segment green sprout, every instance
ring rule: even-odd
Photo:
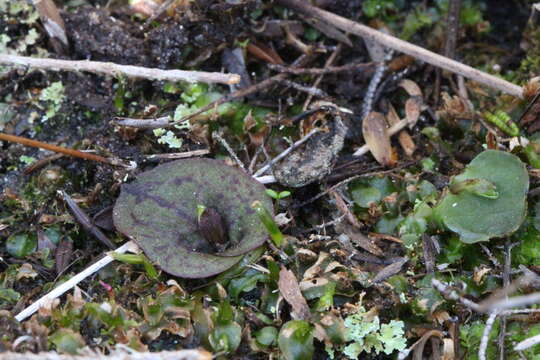
[[[271,215],[261,203],[260,201],[256,201],[252,203],[252,207],[257,213],[261,221],[266,228],[269,233],[271,238],[277,247],[281,247],[284,238],[283,235],[276,224]]]
[[[519,135],[519,129],[517,125],[513,122],[508,114],[500,110],[498,110],[493,113],[486,112],[484,115],[487,121],[496,126],[502,131],[509,135],[514,137]]]
[[[159,275],[158,272],[151,262],[149,261],[147,257],[142,254],[122,254],[111,252],[111,256],[116,260],[125,263],[135,265],[143,265],[144,268],[148,275],[152,279],[157,279]]]

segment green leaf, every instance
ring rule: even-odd
[[[22,233],[12,235],[7,239],[6,244],[6,249],[9,254],[15,257],[22,258],[27,256],[36,251],[37,245],[37,238],[34,234]]]
[[[481,196],[469,191],[461,192],[457,194],[447,193],[435,210],[436,217],[449,229],[459,234],[462,242],[471,243],[490,240],[490,238],[507,236],[517,230],[523,221],[526,213],[526,197],[529,186],[529,180],[526,168],[519,158],[507,152],[492,150],[486,150],[473,159],[464,172],[454,178],[452,182],[460,182],[470,179],[482,179],[494,185],[499,193],[499,197],[495,199]]]
[[[277,342],[278,332],[276,328],[272,326],[268,326],[259,330],[255,333],[255,337],[258,343],[266,347],[274,345]]]
[[[68,328],[62,328],[53,333],[50,337],[50,341],[55,345],[57,352],[63,353],[76,354],[80,348],[86,345],[81,335]]]
[[[167,163],[139,175],[135,182],[123,185],[121,194],[116,203],[113,212],[113,220],[117,229],[136,241],[153,264],[172,275],[188,278],[202,278],[218,274],[230,268],[240,260],[244,254],[262,245],[268,237],[266,230],[260,223],[258,215],[250,206],[255,201],[259,201],[262,207],[269,213],[273,213],[272,201],[265,195],[265,187],[246,174],[217,160],[205,159],[187,159]],[[197,209],[200,205],[214,209],[222,218],[226,234],[224,249],[218,251],[201,233],[197,217]]]
[[[229,325],[219,325],[214,328],[210,335],[209,339],[214,351],[219,352],[233,352],[240,346],[242,329],[240,325],[232,321]]]
[[[283,356],[287,360],[311,360],[314,354],[313,333],[313,329],[308,322],[301,320],[291,320],[283,325],[279,333],[278,342],[279,348]]]

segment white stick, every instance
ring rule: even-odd
[[[493,326],[494,323],[499,313],[499,312],[495,311],[490,314],[486,322],[480,344],[478,354],[479,360],[486,360],[486,353],[489,340],[489,335]]]
[[[54,289],[50,292],[39,299],[23,310],[15,316],[16,320],[21,321],[32,315],[34,313],[42,306],[49,303],[54,299],[62,295],[87,277],[91,275],[110,263],[115,259],[107,253],[103,258],[90,266],[70,279]],[[138,246],[132,241],[128,241],[114,251],[115,253],[138,252]]]
[[[540,343],[540,335],[536,335],[536,336],[531,337],[524,340],[518,343],[514,348],[515,351],[521,351],[531,347],[539,343]]]
[[[104,74],[114,76],[121,74],[129,77],[144,78],[152,80],[180,81],[212,83],[235,84],[240,83],[240,76],[237,74],[229,74],[213,72],[190,71],[178,70],[164,70],[156,68],[150,68],[128,65],[121,65],[109,62],[103,62],[83,60],[65,60],[27,57],[12,55],[0,54],[0,64],[25,66],[29,67],[55,71],[65,70],[70,71],[85,71]]]

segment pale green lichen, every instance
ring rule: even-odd
[[[42,91],[40,96],[40,100],[46,102],[47,106],[46,113],[43,122],[55,116],[58,112],[64,100],[65,96],[64,92],[65,90],[62,82],[58,81],[53,83]]]
[[[406,349],[406,340],[404,336],[404,321],[391,320],[389,323],[381,324],[378,316],[373,314],[373,311],[366,312],[361,306],[358,312],[347,317],[344,322],[347,331],[346,336],[347,341],[352,343],[344,346],[342,350],[345,355],[351,359],[357,359],[362,352],[377,354],[383,352],[388,355],[392,354],[396,350],[400,351]]]
[[[158,138],[157,142],[160,144],[165,144],[169,146],[171,148],[181,148],[182,144],[182,139],[179,139],[172,131],[168,131],[162,128],[158,128],[153,130],[154,135]]]

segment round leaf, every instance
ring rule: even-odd
[[[279,348],[286,360],[309,360],[313,358],[314,351],[313,338],[313,329],[307,321],[301,320],[292,320],[284,324],[279,333],[278,342]]]
[[[7,239],[6,245],[6,249],[9,254],[15,257],[21,258],[29,255],[35,251],[37,247],[37,238],[34,234],[21,233],[12,235]]]
[[[187,278],[201,278],[211,276],[224,271],[238,262],[243,254],[263,244],[268,236],[266,230],[251,205],[254,201],[259,201],[273,214],[272,201],[266,196],[264,186],[254,180],[248,175],[217,160],[205,159],[188,159],[168,163],[157,167],[150,171],[140,174],[135,182],[123,185],[121,194],[116,203],[113,213],[114,222],[117,229],[137,242],[151,261],[170,274]],[[217,253],[215,247],[203,235],[199,229],[197,210],[201,206],[214,209],[221,217],[227,233],[227,245],[224,251]]]
[[[487,150],[478,155],[467,167],[463,173],[453,179],[454,184],[473,179],[481,179],[482,183],[490,183],[494,185],[498,194],[497,198],[482,196],[474,191],[462,191],[456,194],[448,192],[435,210],[437,216],[447,228],[459,234],[462,241],[466,243],[472,243],[489,240],[490,238],[507,236],[517,230],[523,221],[526,213],[526,196],[529,186],[528,174],[524,164],[515,156],[506,152],[494,150]]]

